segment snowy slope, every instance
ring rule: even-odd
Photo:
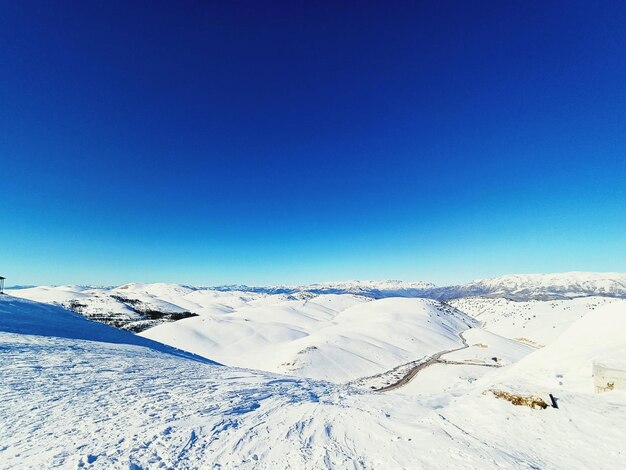
[[[584,393],[593,393],[592,364],[593,360],[619,362],[626,368],[626,302],[622,301],[608,304],[589,312],[583,317],[575,322],[552,343],[522,360],[507,370],[503,380],[522,380],[536,384],[540,384],[553,390],[572,390]]]
[[[102,289],[75,286],[43,287],[12,291],[14,295],[69,307],[92,319],[135,331],[143,330],[146,337],[232,365],[344,383],[362,377],[377,375],[401,365],[460,345],[459,332],[473,325],[470,319],[442,314],[446,307],[430,300],[394,298],[371,300],[371,296],[344,294],[319,294],[301,291],[295,294],[273,294],[189,287],[172,284],[151,284],[131,283],[116,288]],[[501,336],[536,346],[549,344],[570,325],[589,311],[606,303],[626,301],[609,297],[586,297],[563,300],[517,302],[505,298],[471,297],[448,301],[450,305],[479,320],[486,329]],[[526,288],[530,282],[552,289],[557,282],[582,285],[587,280],[608,277],[587,273],[578,275],[512,276],[509,287]],[[358,288],[361,293],[374,289],[392,291],[408,284],[395,281],[382,282],[329,283],[322,286],[330,288]],[[488,284],[494,288],[503,284],[492,279]],[[171,324],[162,322],[197,315]],[[612,274],[612,283],[620,276]],[[165,318],[159,312],[169,312]],[[149,318],[156,312],[158,318]]]
[[[443,407],[443,411],[433,421],[451,432],[451,436],[459,435],[472,436],[474,445],[488,443],[495,448],[508,447],[512,456],[523,456],[532,461],[522,468],[588,468],[601,469],[622,468],[626,459],[623,431],[626,420],[626,392],[620,390],[596,396],[593,391],[592,361],[596,360],[623,361],[626,356],[626,307],[621,301],[603,305],[575,321],[551,344],[528,355],[511,365],[480,375],[477,366],[467,367],[464,378],[475,377],[471,385],[458,380],[457,369],[441,365],[433,366],[407,388],[394,393],[431,393],[427,398],[435,407]],[[552,393],[556,397],[559,408],[540,411],[513,405],[486,392],[494,389],[503,390],[525,396],[532,395],[541,397],[549,403],[548,394]],[[447,388],[456,398],[434,395],[438,383]],[[500,467],[497,460],[483,464],[482,468]],[[561,459],[560,463],[550,462],[549,453]],[[493,344],[494,338],[482,337],[481,342]]]
[[[591,296],[626,297],[626,274],[614,273],[572,273],[530,275],[513,275],[490,279],[474,281],[464,285],[439,287],[423,282],[383,281],[358,281],[336,282],[298,286],[253,287],[241,286],[224,286],[212,288],[193,287],[161,283],[152,284],[132,283],[114,288],[96,288],[76,286],[41,287],[7,290],[14,296],[63,306],[98,321],[137,332],[167,321],[174,321],[201,313],[227,313],[248,303],[270,297],[270,303],[277,299],[288,300],[308,300],[320,296],[346,294],[374,299],[397,297],[426,298],[445,300],[476,296],[511,299],[520,301],[565,299]]]
[[[441,401],[442,391],[448,396],[444,399],[447,404],[452,398],[461,396],[472,390],[479,379],[493,375],[495,369],[505,367],[518,361],[535,351],[534,347],[503,337],[480,328],[473,328],[463,332],[463,336],[469,347],[441,356],[441,362],[433,365],[422,371],[409,383],[405,386],[393,391],[393,393],[415,395],[425,397],[434,395]]]
[[[149,288],[139,284],[134,284],[111,289],[85,287],[79,286],[44,286],[24,289],[8,290],[7,292],[16,297],[62,306],[93,320],[136,332],[149,328],[163,322],[172,321],[193,316],[191,312],[180,306],[166,300],[166,293],[179,286],[165,285],[152,285],[156,291],[163,290],[161,297],[150,292]]]
[[[0,332],[24,335],[52,336],[56,337],[145,347],[157,351],[206,363],[218,364],[203,357],[181,350],[120,330],[95,322],[88,320],[82,316],[59,307],[25,300],[6,295],[0,295]]]
[[[448,301],[449,304],[482,322],[484,328],[505,337],[519,340],[537,346],[543,346],[552,342],[577,320],[604,305],[615,304],[626,306],[626,299],[621,299],[605,297],[585,297],[568,300],[559,300],[543,301],[533,300],[525,302],[519,302],[502,298],[491,298],[471,297]]]
[[[345,382],[364,376],[376,374],[411,360],[460,345],[459,333],[477,323],[465,315],[435,301],[423,299],[394,298],[369,301],[363,298],[345,295],[320,295],[307,301],[267,298],[261,303],[240,308],[227,315],[207,313],[187,320],[158,326],[142,332],[143,336],[215,359],[226,364],[339,382]]]
[[[140,333],[146,337],[232,365],[346,383],[358,377],[376,374],[401,364],[460,344],[459,332],[476,324],[473,320],[435,301],[422,299],[394,298],[376,300],[349,294],[320,294],[301,299],[285,294],[260,294],[231,291],[225,292],[167,284],[147,284],[133,283],[111,289],[96,289],[71,286],[33,288],[12,292],[20,296],[69,307],[92,319],[131,329],[148,323],[136,304],[160,311],[191,313],[198,316],[171,323],[162,323]]]
[[[426,399],[410,395],[365,393],[334,384],[214,365],[158,347],[145,339],[85,320],[61,309],[0,295],[0,468],[244,468],[264,469],[287,468],[534,468],[551,469],[624,468],[626,460],[623,448],[623,429],[626,424],[626,394],[614,392],[599,396],[562,388],[560,410],[532,410],[482,395],[482,385],[451,401],[446,393]],[[512,367],[494,371],[497,377],[480,379],[487,384],[501,382],[526,389],[543,384],[551,372],[532,376],[534,353],[526,358],[529,367],[520,367],[521,383]],[[584,357],[593,356],[597,348],[608,351],[598,340],[611,333],[606,327],[595,336],[596,341],[583,344]],[[578,360],[572,352],[567,360]],[[554,438],[565,433],[568,439]]]

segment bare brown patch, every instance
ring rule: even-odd
[[[537,348],[542,348],[545,346],[532,340],[524,337],[519,337],[517,338],[513,338],[517,341],[523,343],[528,344]]]
[[[491,393],[498,398],[507,400],[511,403],[516,406],[527,406],[533,409],[538,408],[542,409],[546,409],[548,405],[542,398],[535,396],[526,396],[515,394],[510,393],[502,390],[497,390],[491,389],[486,391],[482,393],[484,394]]]

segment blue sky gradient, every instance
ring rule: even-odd
[[[206,284],[237,283],[260,284],[309,282],[336,279],[422,279],[444,284],[510,273],[578,270],[626,272],[626,5],[622,2],[367,2],[332,2],[304,5],[299,2],[164,2],[60,3],[0,2],[0,270],[10,284],[119,284],[133,280]]]

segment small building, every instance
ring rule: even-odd
[[[4,293],[3,292],[4,286],[4,282],[6,278],[1,276],[0,277],[0,294]]]
[[[594,384],[596,393],[601,393],[613,390],[626,390],[626,364],[623,360],[619,361],[612,361],[597,361],[593,363]]]

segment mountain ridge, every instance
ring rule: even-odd
[[[626,273],[610,272],[574,272],[539,274],[513,274],[490,278],[477,279],[463,284],[440,286],[424,281],[411,281],[389,280],[376,281],[368,280],[334,281],[300,285],[286,285],[250,286],[242,284],[236,284],[212,286],[197,286],[169,283],[141,283],[133,282],[114,287],[78,286],[40,286],[35,289],[75,290],[79,291],[93,289],[104,291],[131,291],[144,288],[172,290],[234,292],[274,295],[287,295],[302,299],[325,294],[350,294],[376,299],[392,297],[406,297],[429,298],[437,300],[449,300],[465,297],[501,297],[517,301],[540,300],[560,300],[580,297],[595,296],[626,298]],[[27,291],[31,288],[13,290],[16,294],[20,291]]]
[[[212,287],[212,289],[223,291],[241,291],[271,294],[296,294],[300,293],[323,294],[341,294],[346,293],[376,298],[395,297],[419,297],[446,300],[471,296],[504,297],[514,300],[552,300],[591,296],[626,297],[626,274],[614,272],[603,273],[574,271],[561,273],[537,274],[511,274],[498,277],[473,280],[467,283],[447,286],[437,286],[431,283],[422,281],[415,282],[391,280],[379,281],[338,281],[297,286],[276,285],[278,286],[253,287],[242,285],[220,286]]]

